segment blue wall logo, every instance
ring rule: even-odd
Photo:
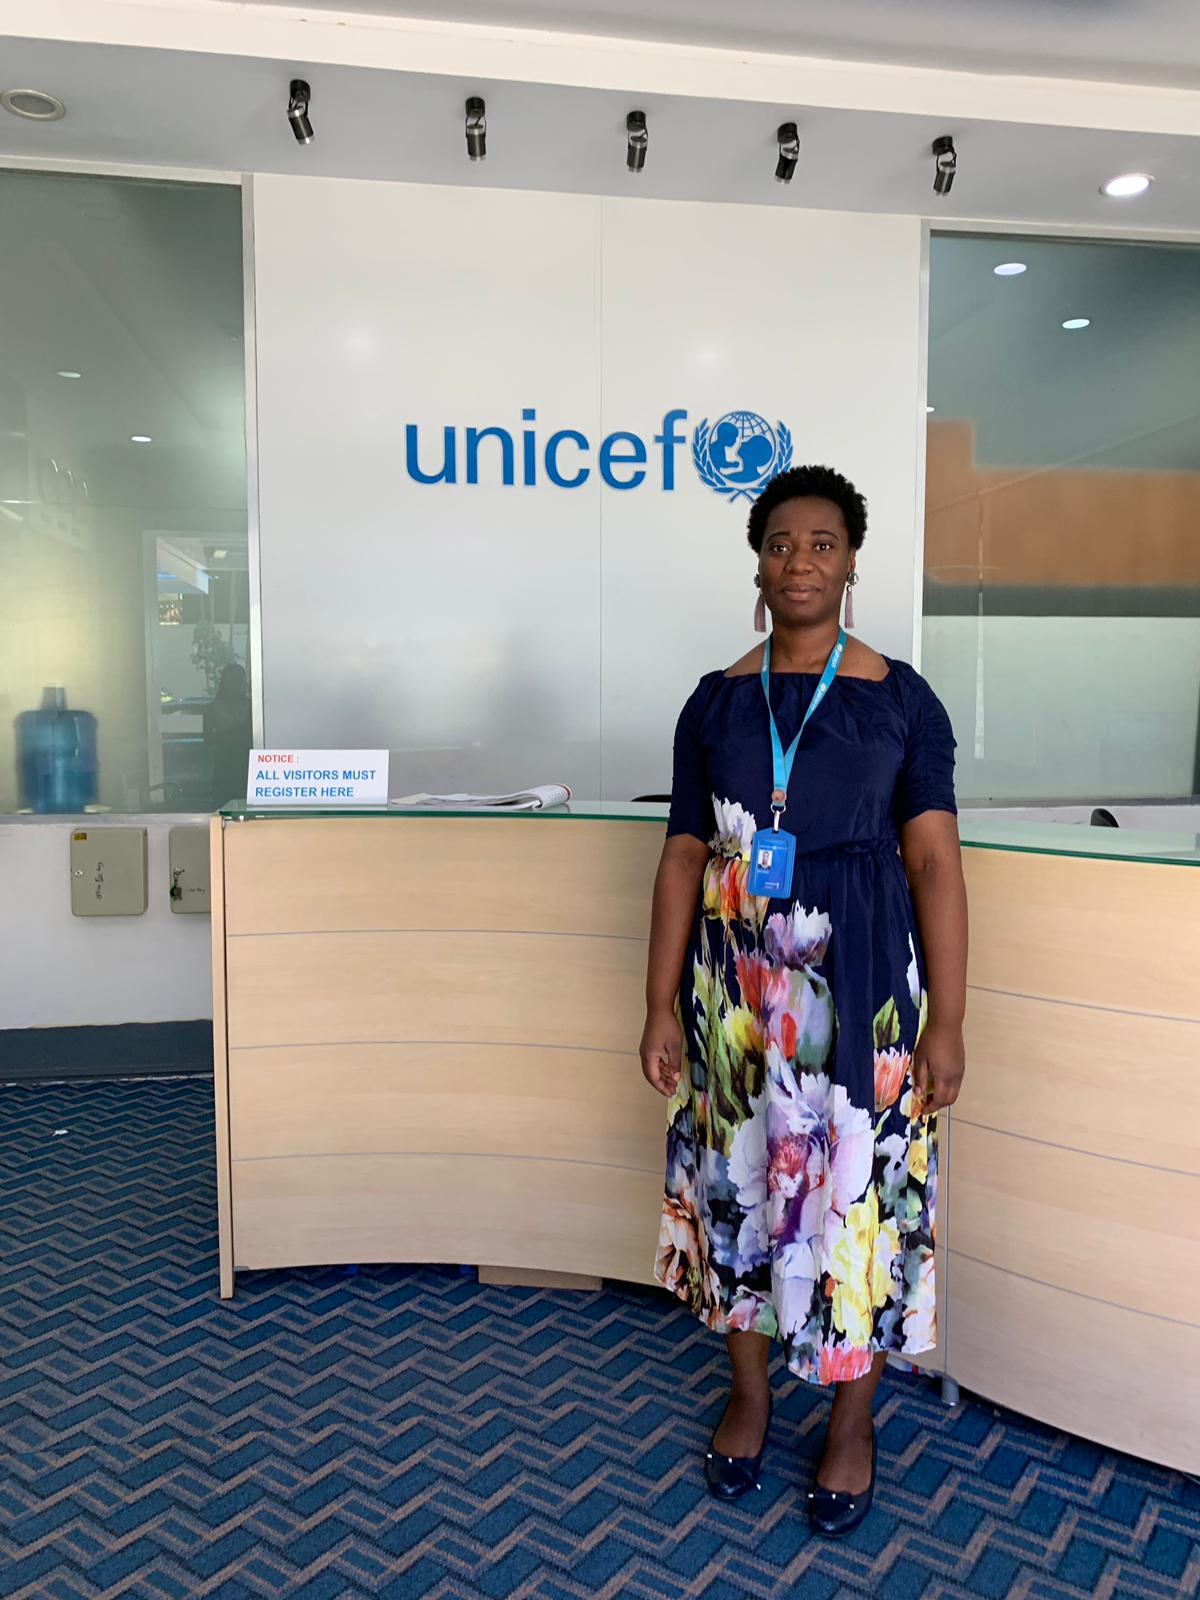
[[[664,413],[661,429],[648,444],[640,434],[626,430],[611,431],[594,448],[586,435],[577,429],[559,429],[540,439],[536,409],[526,406],[521,413],[522,429],[443,426],[440,460],[435,445],[423,444],[418,424],[405,425],[405,465],[408,477],[419,484],[537,486],[540,481],[561,489],[579,488],[595,473],[607,487],[622,492],[640,487],[650,477],[665,492],[675,491],[677,453],[687,446],[687,434],[678,428],[688,420],[687,410],[676,408]],[[792,436],[782,421],[773,428],[764,417],[750,411],[732,411],[711,424],[705,417],[691,434],[692,462],[703,485],[732,502],[742,497],[753,498],[770,479],[792,465]]]
[[[702,420],[694,432],[692,446],[693,461],[700,480],[715,492],[736,501],[739,497],[754,498],[770,479],[789,468],[792,460],[792,442],[790,430],[780,421],[774,431],[764,417],[750,411],[735,411],[720,417],[710,428],[707,419]]]

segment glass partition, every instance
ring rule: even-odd
[[[241,198],[238,186],[154,182],[72,174],[0,171],[4,247],[0,289],[0,812],[163,811],[207,810],[244,786],[250,727]]]
[[[958,785],[962,802],[1159,800],[1195,794],[1200,693],[1200,250],[1184,246],[954,235],[931,240],[928,439],[922,668],[951,712],[958,740]]]
[[[469,817],[528,819],[574,819],[666,822],[670,808],[666,803],[574,800],[558,806],[534,809],[507,807],[402,805],[325,808],[315,806],[296,808],[251,806],[243,799],[222,804],[219,815],[230,821],[315,818],[332,818],[367,815],[417,820],[422,818]]]
[[[1200,866],[1200,840],[1194,831],[1093,827],[1082,823],[1043,821],[964,815],[958,821],[963,847],[1030,853]],[[404,806],[327,809],[255,809],[240,801],[223,805],[219,814],[228,823],[276,820],[375,818],[393,818],[418,825],[421,820],[468,819],[527,821],[612,821],[649,823],[663,829],[670,809],[665,804],[572,800],[569,804],[538,810]]]

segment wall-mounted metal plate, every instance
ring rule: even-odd
[[[170,908],[173,914],[209,914],[211,909],[210,890],[210,837],[207,827],[179,826],[169,830],[170,894]]]
[[[144,914],[147,908],[147,833],[144,828],[101,826],[74,829],[70,841],[70,880],[72,913],[77,916],[134,916]]]

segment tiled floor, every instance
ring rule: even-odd
[[[973,1401],[949,1412],[926,1381],[888,1375],[880,1394],[881,1477],[873,1517],[843,1546],[811,1538],[800,1505],[825,1414],[823,1396],[792,1380],[780,1383],[763,1488],[750,1505],[722,1506],[706,1497],[699,1461],[723,1393],[722,1345],[664,1297],[630,1290],[581,1295],[484,1287],[460,1270],[394,1267],[245,1274],[232,1303],[217,1300],[210,1085],[196,1079],[23,1087],[0,1090],[0,1593],[9,1600],[287,1596],[553,1600],[881,1596],[894,1600],[977,1595],[1018,1600],[1168,1600],[1200,1593],[1200,1486]]]

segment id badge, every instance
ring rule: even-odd
[[[753,837],[747,887],[749,895],[783,899],[790,895],[793,875],[796,840],[789,832],[773,829],[759,830]]]

